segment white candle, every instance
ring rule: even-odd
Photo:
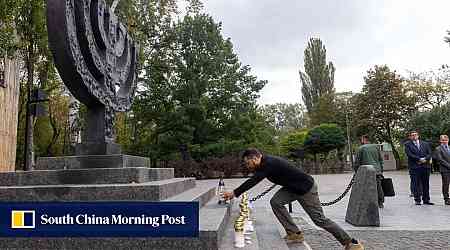
[[[240,248],[246,247],[245,246],[245,242],[244,233],[241,231],[235,231],[235,247]]]

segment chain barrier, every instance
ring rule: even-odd
[[[356,175],[357,174],[354,174],[350,182],[347,187],[341,195],[334,200],[333,201],[321,203],[321,206],[329,206],[335,204],[344,198],[351,188],[354,183],[354,182]]]
[[[273,184],[273,185],[255,197],[250,199],[249,200],[250,203],[252,203],[257,200],[261,198],[271,191],[272,190],[277,186],[277,184]]]
[[[354,174],[350,182],[342,194],[335,199],[335,200],[328,202],[321,203],[321,206],[329,206],[335,204],[343,199],[347,194],[350,190],[354,182],[356,174]],[[263,197],[277,186],[278,185],[274,184],[258,195],[253,198],[249,199],[249,202],[253,203],[255,201]]]

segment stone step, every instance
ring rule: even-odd
[[[165,180],[153,181],[144,183],[124,184],[89,184],[77,185],[73,184],[55,185],[23,186],[0,186],[0,201],[119,201],[123,200],[136,201],[160,201],[181,193],[195,187],[195,178],[172,178]]]
[[[233,203],[224,205],[219,205],[216,199],[213,199],[205,205],[200,211],[200,240],[202,248],[199,249],[218,249],[225,234],[226,227],[230,218],[230,210]]]
[[[39,157],[36,162],[36,169],[39,170],[80,169],[87,168],[120,168],[143,167],[150,167],[150,159],[146,157],[133,156],[129,155],[119,154],[115,154],[111,155],[84,155],[74,156],[52,157]]]
[[[239,214],[238,200],[237,199],[232,207],[230,219],[228,221],[224,235],[220,245],[219,250],[235,250],[238,249],[234,247],[234,233],[235,235],[234,227],[234,223]],[[256,230],[252,233],[253,234],[247,235],[251,237],[251,244],[246,244],[244,248],[241,249],[246,250],[259,250],[259,242]]]
[[[214,198],[216,197],[216,186],[203,182],[196,182],[196,186],[193,188],[176,195],[172,196],[167,199],[163,200],[166,201],[197,201],[199,202],[199,206],[202,207],[212,199],[216,200],[218,200]]]
[[[132,183],[143,183],[153,181],[169,179],[174,177],[174,170],[171,168],[153,168],[141,167],[139,168],[106,168],[84,169],[49,170],[18,171],[12,172],[4,172],[0,173],[0,179],[2,187],[3,186],[55,185],[66,184],[109,184]]]
[[[258,243],[260,250],[270,250],[274,249],[281,250],[289,250],[288,246],[282,237],[285,235],[281,235],[277,224],[279,223],[274,215],[272,211],[262,207],[258,207],[254,209],[253,213],[254,219],[255,217],[254,225],[257,236],[259,240]]]
[[[286,250],[309,250],[311,249],[306,241],[302,244],[286,244],[286,242],[283,238],[286,234],[284,229],[275,216],[272,211],[266,208],[261,207],[255,209],[253,214],[255,218],[255,229],[257,236],[259,240],[259,250],[269,250],[273,249]]]
[[[199,217],[200,227],[199,238],[193,238],[116,238],[4,238],[0,243],[0,249],[8,248],[15,249],[98,249],[154,249],[163,250],[176,249],[181,250],[185,249],[194,250],[200,249],[209,250],[219,249],[218,248],[225,233],[225,228],[229,221],[231,204],[225,205],[218,205],[217,200],[213,198],[206,202],[207,199],[213,197],[215,193],[215,185],[210,185],[201,183],[196,187],[191,189],[163,201],[197,201],[205,204],[200,208]]]

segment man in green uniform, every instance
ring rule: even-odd
[[[360,166],[365,165],[371,165],[375,168],[376,172],[377,189],[378,195],[378,203],[380,208],[384,208],[384,195],[381,184],[381,180],[383,179],[383,160],[378,145],[370,143],[369,137],[366,135],[361,136],[361,145],[358,149],[356,156],[356,161],[354,165],[355,171],[356,172]]]

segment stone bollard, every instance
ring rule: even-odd
[[[345,221],[355,226],[380,226],[377,186],[376,181],[376,171],[372,165],[364,165],[359,167],[356,175],[355,182],[352,187],[351,193],[347,209]]]

